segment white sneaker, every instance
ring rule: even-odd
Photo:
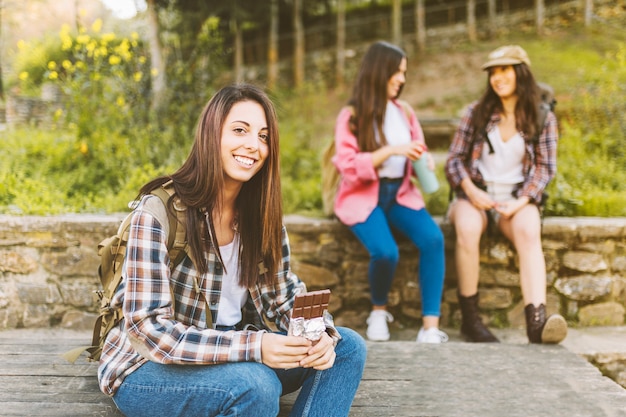
[[[372,310],[366,322],[368,326],[366,334],[367,338],[371,341],[388,341],[390,337],[389,331],[387,323],[393,321],[393,317],[390,313],[385,310]]]
[[[448,341],[448,335],[442,331],[435,327],[432,327],[428,329],[424,329],[423,326],[419,331],[417,337],[416,342],[421,343],[426,343],[437,344],[444,343]]]

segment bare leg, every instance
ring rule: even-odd
[[[520,281],[524,304],[540,305],[546,303],[546,266],[541,241],[541,228],[539,211],[535,205],[529,204],[520,209],[511,219],[501,219],[499,225],[503,233],[513,244],[519,257],[520,269]]]
[[[485,212],[478,209],[466,200],[459,199],[455,201],[451,207],[449,215],[450,221],[454,225],[456,233],[456,239],[455,256],[459,293],[463,296],[471,296],[477,293],[479,277],[480,247],[480,238],[486,227],[487,223],[487,218]]]

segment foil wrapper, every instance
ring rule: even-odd
[[[326,325],[323,317],[318,317],[310,319],[305,319],[302,317],[292,318],[290,322],[288,334],[292,336],[301,336],[307,338],[308,340],[315,341],[319,340],[326,329]]]

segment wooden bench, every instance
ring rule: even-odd
[[[606,377],[580,356],[562,346],[527,345],[521,332],[497,333],[503,344],[473,344],[461,342],[458,334],[450,330],[451,341],[442,345],[419,345],[414,342],[415,332],[408,331],[402,336],[393,335],[393,341],[384,343],[368,343],[368,359],[365,372],[350,414],[354,417],[478,416],[482,417],[529,416],[573,417],[626,416],[626,390]],[[89,333],[55,329],[0,330],[0,416],[16,416],[81,417],[90,416],[113,417],[121,416],[110,399],[97,390],[96,364],[87,362],[82,356],[75,364],[67,363],[60,354],[89,340]],[[293,394],[282,398],[280,416],[286,416],[295,398]],[[155,417],[160,417],[155,409]]]

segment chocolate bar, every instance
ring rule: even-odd
[[[296,296],[292,311],[292,318],[301,317],[308,320],[312,318],[321,317],[323,313],[328,307],[331,292],[328,288],[324,290],[321,290],[309,292]]]

